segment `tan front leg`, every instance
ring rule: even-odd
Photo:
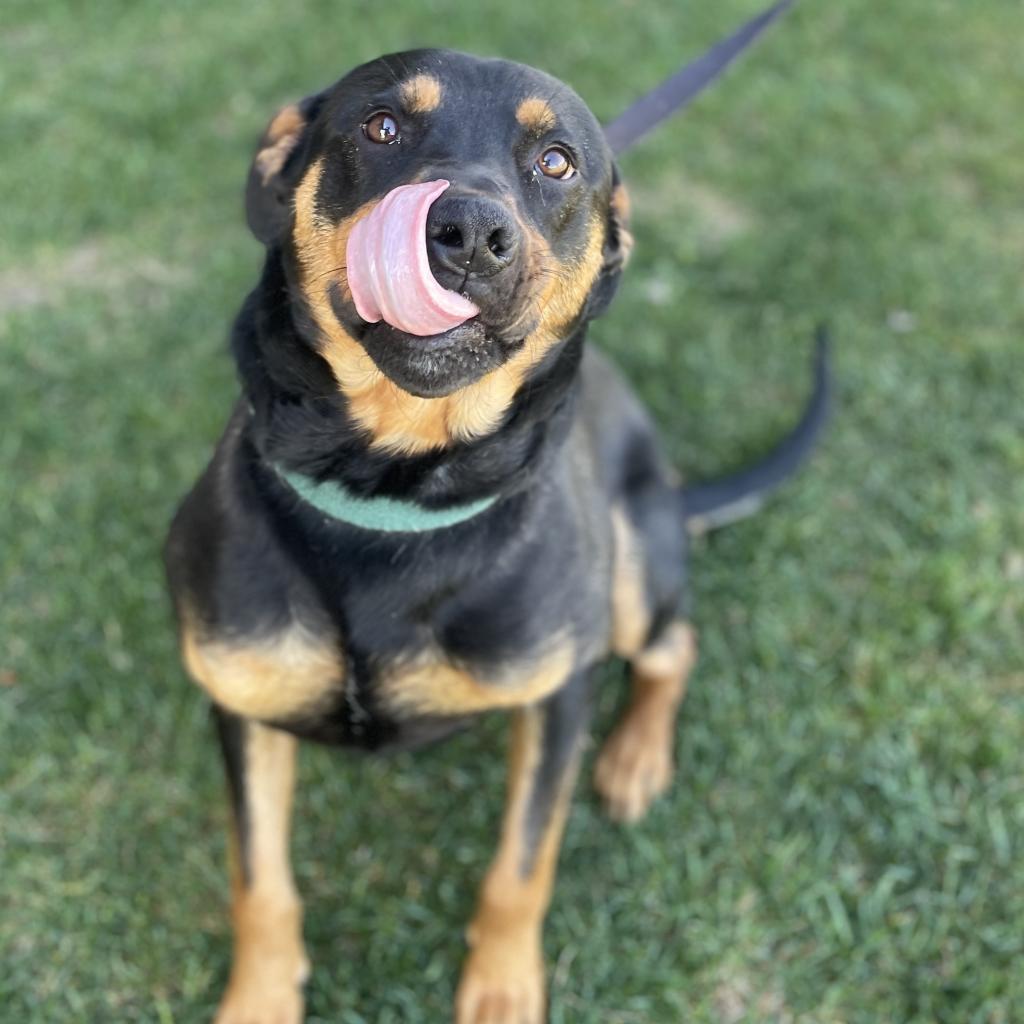
[[[659,639],[633,659],[632,696],[628,710],[603,747],[595,768],[595,786],[604,799],[609,815],[619,821],[634,822],[645,814],[654,800],[668,789],[672,776],[676,713],[685,694],[687,681],[696,659],[696,638],[694,630],[687,623],[677,622],[668,627]]]
[[[234,953],[230,979],[214,1024],[300,1024],[303,1014],[302,984],[310,972],[301,937],[301,905],[292,877],[288,849],[292,797],[294,788],[296,739],[287,733],[218,710],[220,730],[235,809],[231,848],[232,906]]]
[[[542,706],[516,711],[510,755],[508,800],[499,848],[483,883],[477,909],[467,933],[470,948],[456,996],[456,1024],[540,1024],[545,1018],[545,983],[542,949],[542,924],[551,896],[557,857],[579,760],[580,742],[587,718],[586,679],[580,675]]]

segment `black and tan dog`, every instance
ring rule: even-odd
[[[272,119],[255,158],[246,195],[249,224],[268,250],[262,278],[245,303],[232,334],[243,392],[210,464],[174,519],[165,553],[186,668],[214,702],[233,804],[234,966],[218,1017],[219,1024],[283,1024],[300,1020],[307,963],[287,848],[297,737],[376,750],[441,738],[483,712],[507,708],[513,719],[508,802],[498,851],[483,883],[456,1002],[456,1021],[531,1024],[545,1017],[541,931],[588,714],[593,669],[613,654],[630,662],[633,688],[628,708],[597,760],[595,784],[614,818],[635,821],[670,783],[675,718],[695,656],[694,634],[682,614],[687,519],[741,502],[778,481],[808,449],[824,415],[824,370],[802,423],[765,464],[716,488],[685,490],[661,456],[649,418],[613,368],[583,344],[587,322],[606,309],[629,251],[628,204],[600,127],[583,102],[564,84],[526,66],[441,51],[418,51],[376,60]],[[429,337],[358,316],[347,259],[351,231],[398,187],[438,179],[451,184],[430,206],[423,233],[433,280],[472,303],[475,316]]]

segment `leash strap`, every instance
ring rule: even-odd
[[[687,106],[690,102],[723,73],[730,64],[755,42],[762,32],[788,10],[794,0],[781,0],[746,23],[732,34],[716,43],[702,55],[689,63],[654,89],[636,101],[605,128],[606,137],[614,154],[621,154],[668,117]]]

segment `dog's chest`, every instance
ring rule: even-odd
[[[531,704],[553,693],[580,665],[592,662],[606,649],[608,632],[608,590],[601,573],[594,573],[594,551],[586,552],[566,539],[540,533],[526,543],[468,552],[436,552],[426,545],[401,551],[383,545],[352,559],[340,558],[318,573],[317,584],[340,651],[341,686],[332,687],[322,700],[287,723],[298,731],[329,741],[373,747],[409,743],[443,733],[465,719],[490,710]]]

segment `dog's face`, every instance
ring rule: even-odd
[[[278,114],[266,131],[250,175],[246,210],[255,235],[284,253],[294,296],[358,418],[384,447],[414,451],[416,444],[388,437],[382,383],[394,404],[396,391],[425,400],[448,396],[445,429],[452,439],[485,430],[509,399],[509,381],[517,384],[585,318],[598,313],[609,300],[629,247],[626,204],[601,127],[581,99],[560,81],[527,66],[447,51],[425,50],[380,58],[354,70],[328,90]],[[434,332],[429,325],[410,332],[401,316],[364,319],[353,295],[360,266],[348,267],[349,257],[363,259],[351,231],[399,187],[446,181],[451,184],[425,208],[419,252],[432,279],[422,282],[469,310],[469,318]],[[410,270],[404,266],[376,266],[376,285],[387,291],[389,278]],[[413,263],[408,242],[397,258]],[[389,205],[366,225],[382,221]],[[467,408],[484,407],[474,420]]]

